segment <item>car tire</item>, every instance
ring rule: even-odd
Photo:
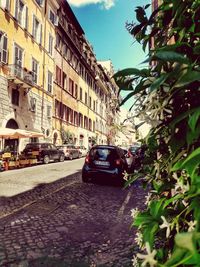
[[[82,182],[87,183],[89,182],[89,180],[87,176],[83,175],[82,178]]]
[[[59,160],[60,162],[64,162],[65,156],[64,155],[60,155]]]
[[[43,161],[44,164],[48,164],[50,160],[49,156],[47,155],[45,155]]]

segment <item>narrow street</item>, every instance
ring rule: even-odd
[[[16,267],[29,266],[43,266],[47,267],[54,266],[68,266],[72,267],[81,266],[114,266],[118,267],[131,266],[131,259],[136,247],[134,244],[134,230],[130,228],[131,222],[130,210],[135,207],[143,207],[145,193],[143,189],[134,185],[126,189],[109,185],[89,184],[82,183],[80,172],[83,163],[83,159],[76,160],[37,166],[30,168],[5,172],[0,174],[1,185],[0,210],[0,266]],[[15,191],[7,190],[14,187]],[[4,186],[7,178],[7,188]],[[6,188],[4,195],[2,188]]]

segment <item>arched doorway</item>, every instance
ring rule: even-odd
[[[19,141],[19,139],[5,139],[4,146],[5,150],[10,151],[13,153],[17,153],[18,149]],[[6,124],[6,128],[16,129],[20,128],[19,127],[17,123],[14,119],[10,119]]]
[[[10,119],[6,124],[6,128],[16,129],[20,128],[19,127],[17,123],[14,119]]]

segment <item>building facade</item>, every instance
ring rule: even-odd
[[[94,143],[106,144],[108,140],[110,117],[116,115],[110,112],[109,102],[111,98],[113,85],[111,77],[97,61],[93,48],[85,37],[84,31],[75,16],[67,1],[63,0],[0,0],[0,7],[0,120],[0,127],[19,128],[44,133],[44,140],[59,145],[65,143],[72,143],[89,147]],[[37,140],[22,139],[10,141],[12,146],[19,146],[21,151],[26,142]]]
[[[52,127],[51,113],[53,102],[53,83],[54,63],[53,54],[49,51],[48,42],[48,37],[47,33],[54,36],[55,28],[54,22],[51,19],[51,12],[56,13],[57,6],[51,1],[46,2],[39,0],[34,1],[20,0],[1,0],[0,15],[1,20],[0,29],[0,100],[1,104],[0,109],[0,125],[4,127],[25,129],[42,132],[48,137]],[[19,140],[13,140],[13,146]],[[20,140],[20,147],[25,140]]]

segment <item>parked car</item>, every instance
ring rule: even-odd
[[[71,160],[77,158],[81,157],[80,156],[79,149],[72,144],[63,144],[65,145],[58,146],[59,150],[63,151],[66,159],[70,159]]]
[[[27,157],[32,155],[36,156],[36,157],[38,161],[42,161],[43,163],[47,164],[51,161],[58,161],[63,162],[65,157],[63,151],[59,150],[56,146],[50,143],[28,143],[22,152]]]
[[[120,148],[116,146],[104,145],[96,145],[91,148],[85,159],[85,163],[82,169],[82,181],[85,182],[91,182],[97,180],[110,179],[115,182],[122,184],[124,183],[123,174],[124,171],[127,171],[128,167],[123,149]]]
[[[79,153],[81,157],[85,157],[86,156],[88,151],[86,147],[82,146],[77,146],[77,147],[79,151]]]

